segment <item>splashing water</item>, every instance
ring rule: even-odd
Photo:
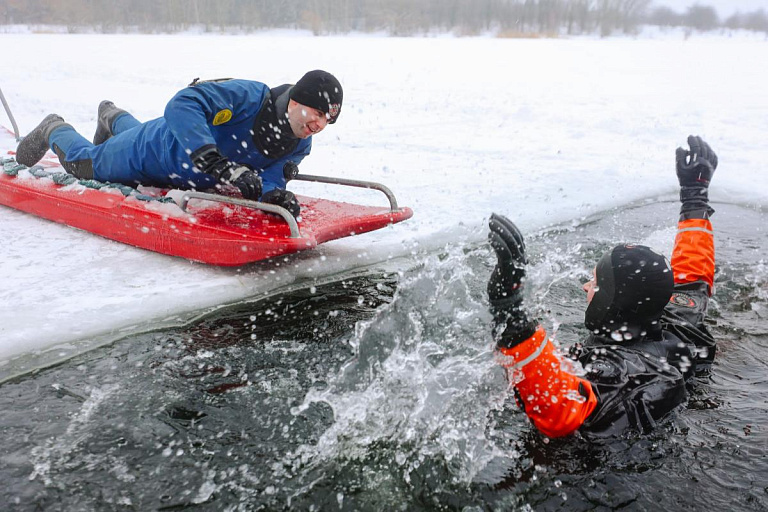
[[[310,390],[302,405],[293,412],[300,414],[314,403],[323,402],[332,408],[335,421],[314,446],[303,446],[296,455],[313,467],[329,460],[365,460],[387,446],[389,462],[397,466],[404,480],[427,459],[441,459],[450,467],[453,481],[467,482],[499,451],[485,438],[489,411],[498,408],[506,396],[506,382],[494,361],[492,349],[491,318],[487,308],[473,288],[487,278],[475,274],[466,254],[454,248],[446,255],[432,256],[414,273],[404,279],[390,304],[382,308],[373,319],[358,324],[352,342],[356,356],[346,364],[326,390]]]

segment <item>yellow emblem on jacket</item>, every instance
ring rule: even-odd
[[[231,120],[233,115],[231,110],[225,109],[218,112],[215,116],[213,121],[213,125],[216,126],[221,125]]]

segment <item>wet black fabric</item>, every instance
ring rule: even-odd
[[[607,336],[590,335],[583,345],[575,345],[568,355],[581,363],[587,372],[585,376],[592,384],[598,398],[597,407],[579,430],[584,436],[619,436],[628,429],[647,433],[665,415],[687,400],[685,381],[694,375],[706,374],[710,369],[716,352],[716,342],[704,323],[709,303],[708,285],[704,281],[675,285],[673,292],[659,320],[660,332],[618,342]]]
[[[585,313],[585,326],[596,334],[626,339],[636,339],[647,336],[658,337],[661,329],[659,320],[673,290],[674,284],[673,273],[665,257],[646,246],[636,245],[619,245],[602,257],[596,266],[596,292]]]
[[[680,212],[680,221],[691,219],[708,219],[714,214],[715,210],[709,205],[708,192],[707,187],[681,187],[680,194],[681,207]]]
[[[578,430],[587,437],[606,437],[620,435],[630,430],[646,433],[654,429],[663,418],[686,400],[685,380],[682,374],[674,367],[655,357],[650,357],[636,350],[614,345],[574,351],[572,355],[580,361],[587,372],[585,376],[591,383],[598,400],[598,406]]]
[[[664,332],[677,337],[688,346],[693,354],[694,374],[706,374],[711,368],[716,352],[716,342],[704,322],[707,312],[710,298],[708,283],[699,281],[695,282],[677,285],[661,319],[661,324]]]
[[[686,379],[693,375],[707,372],[710,368],[716,352],[716,342],[704,323],[708,306],[709,298],[707,284],[703,282],[694,282],[675,286],[672,296],[663,310],[659,320],[660,332],[656,335],[646,335],[627,340],[618,341],[610,337],[592,334],[584,341],[584,346],[589,348],[615,346],[619,346],[646,354],[657,359],[663,359],[680,371]]]
[[[507,218],[501,215],[492,214],[489,223],[489,241],[497,256],[497,263],[487,284],[487,290],[494,321],[494,337],[497,341],[497,346],[501,348],[511,348],[533,336],[539,323],[532,317],[523,303],[523,285],[525,278],[527,261],[524,238],[518,227]]]
[[[664,361],[679,370],[686,379],[695,373],[696,369],[695,355],[696,351],[694,344],[685,338],[680,337],[673,332],[663,331],[658,339],[642,338],[617,344],[608,338],[591,335],[584,344],[587,347],[602,347],[619,346],[628,350],[633,350],[659,361]]]

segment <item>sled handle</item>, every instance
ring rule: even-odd
[[[17,141],[21,140],[19,129],[4,95],[3,94],[0,88],[0,100],[2,103],[6,113],[11,123],[14,130],[14,134]]]
[[[200,199],[236,205],[261,210],[281,216],[289,226],[290,232],[290,238],[300,238],[301,236],[296,220],[290,212],[284,208],[276,205],[261,202],[206,193],[193,191],[184,191],[180,199],[171,195],[183,212],[187,212],[187,206],[190,199]]]
[[[382,184],[372,182],[342,178],[315,175],[299,174],[292,179],[303,181],[324,183],[329,184],[335,184],[363,188],[377,190],[383,192],[389,201],[391,212],[395,212],[399,210],[396,199],[394,195],[389,188]]]

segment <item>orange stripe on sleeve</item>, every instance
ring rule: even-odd
[[[568,360],[560,357],[543,327],[539,326],[535,334],[522,343],[511,348],[500,348],[501,364],[506,368],[508,378],[518,392],[522,407],[535,426],[545,435],[552,438],[565,436],[572,433],[580,427],[596,407],[597,399],[590,382],[574,375],[572,366]]]
[[[671,261],[675,284],[681,284],[702,281],[707,282],[710,296],[713,288],[715,264],[715,252],[713,232],[710,221],[706,219],[689,219],[679,222],[677,235]]]

